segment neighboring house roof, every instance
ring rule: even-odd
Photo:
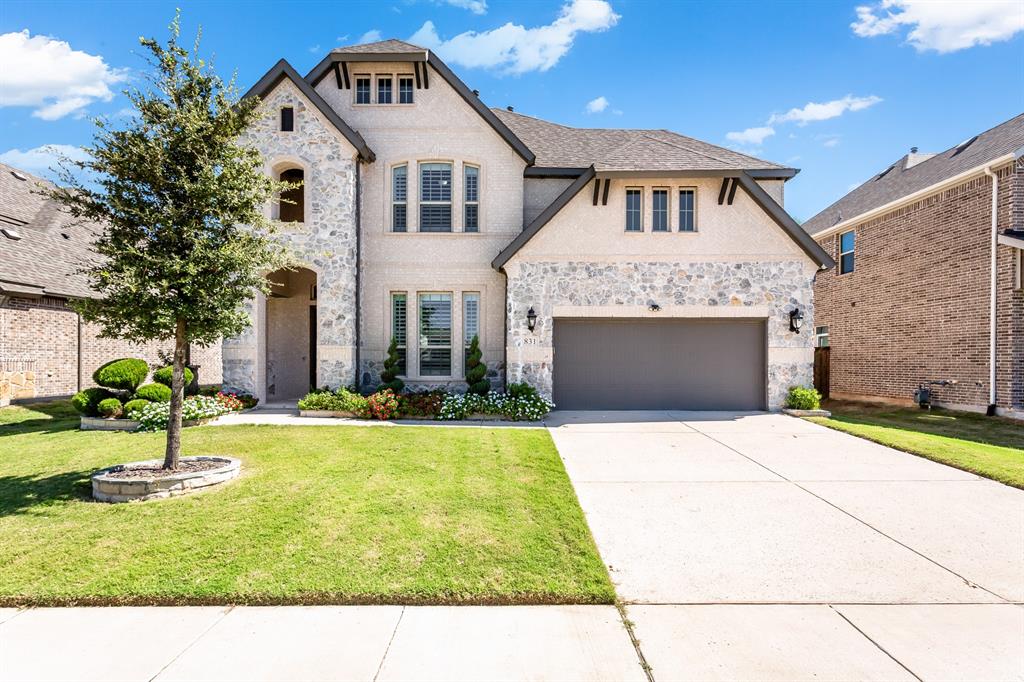
[[[631,171],[771,171],[757,174],[788,178],[796,174],[796,170],[662,129],[609,129],[575,128],[500,109],[491,109],[536,155],[536,165],[542,167],[577,168],[582,169],[594,165],[596,172]]]
[[[901,158],[804,223],[804,227],[810,234],[815,235],[830,229],[834,226],[950,179],[1024,148],[1024,113],[940,153],[932,155],[909,154]]]
[[[94,224],[81,224],[61,208],[57,202],[38,193],[44,188],[53,188],[52,183],[0,162],[0,254],[0,294],[28,296],[91,297],[95,295],[89,288],[86,277],[77,270],[96,261],[91,245],[100,229]]]
[[[735,177],[736,181],[759,207],[766,212],[771,219],[816,263],[823,268],[828,269],[834,266],[835,262],[823,248],[809,235],[802,228],[748,173],[740,171],[728,177]],[[571,184],[492,261],[492,267],[499,270],[584,188],[597,175],[594,165],[584,170],[578,178]]]
[[[534,153],[493,113],[439,57],[430,50],[397,40],[391,39],[372,43],[335,48],[315,67],[304,78],[313,88],[335,68],[335,64],[353,61],[402,61],[423,62],[430,65],[513,149],[529,166],[534,163]],[[426,68],[423,75],[426,79]]]
[[[281,59],[245,94],[244,98],[255,96],[262,99],[278,85],[284,79],[290,80],[314,106],[357,150],[361,158],[369,162],[374,161],[375,156],[361,135],[347,124],[313,88],[310,84],[303,79],[286,60]]]

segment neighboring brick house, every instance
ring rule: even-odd
[[[90,247],[95,235],[95,227],[77,224],[53,202],[37,193],[48,182],[11,166],[0,164],[0,405],[12,401],[67,396],[92,385],[91,374],[104,362],[121,357],[139,357],[154,365],[159,363],[158,351],[171,351],[173,343],[132,344],[117,339],[99,338],[97,326],[83,323],[69,305],[69,300],[94,296],[79,268],[95,259]],[[221,379],[221,353],[219,344],[206,348],[194,347],[191,352],[192,363],[201,366],[200,378],[203,383],[219,383]]]
[[[313,385],[375,387],[390,340],[397,341],[407,387],[464,387],[464,349],[477,334],[493,385],[526,380],[565,409],[776,409],[790,385],[811,383],[813,357],[811,335],[799,332],[799,317],[813,324],[813,278],[833,261],[782,209],[784,183],[798,171],[664,130],[608,130],[571,128],[505,110],[490,109],[430,50],[392,40],[332,50],[305,78],[282,59],[248,93],[263,100],[264,116],[245,136],[263,154],[268,175],[303,182],[286,203],[267,207],[268,214],[287,223],[282,235],[303,267],[268,274],[274,292],[251,300],[252,327],[224,344],[224,385],[253,393],[266,402],[295,400]]]
[[[939,154],[919,154],[916,148],[803,225],[839,265],[831,272],[821,274],[815,284],[816,322],[819,339],[830,346],[830,386],[833,397],[873,397],[909,401],[920,382],[948,380],[956,384],[934,389],[939,404],[987,411],[992,404],[1001,415],[1024,416],[1024,295],[1021,266],[1024,241],[1024,113]],[[991,377],[992,250],[996,250],[994,401]],[[993,234],[993,192],[997,192],[996,234]]]

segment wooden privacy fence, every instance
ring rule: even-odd
[[[824,399],[829,398],[830,390],[830,347],[816,347],[814,350],[814,360],[813,381],[815,389],[819,392]]]

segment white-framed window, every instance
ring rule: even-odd
[[[419,164],[420,178],[419,209],[419,232],[452,232],[452,163],[437,162],[435,163],[423,163]]]
[[[414,100],[414,79],[410,76],[400,76],[398,80],[399,90],[399,97],[398,102],[401,104],[412,104]]]
[[[281,107],[280,114],[280,130],[283,132],[294,132],[294,108],[290,106]]]
[[[696,188],[690,187],[679,188],[678,198],[679,224],[678,228],[680,232],[693,232],[697,230],[696,215],[697,205]]]
[[[452,293],[420,293],[418,297],[419,339],[419,375],[424,376],[452,376]]]
[[[392,231],[397,232],[407,232],[407,165],[403,164],[392,167]]]
[[[1019,290],[1024,289],[1024,249],[1015,249],[1015,272],[1014,289]]]
[[[408,338],[407,297],[407,292],[392,292],[391,297],[391,307],[392,337],[396,343],[399,359],[399,374],[403,376],[407,375],[407,342]]]
[[[479,167],[471,165],[464,165],[464,214],[463,231],[468,232],[479,232],[479,195],[480,189],[479,185],[480,173]]]
[[[829,326],[817,326],[815,329],[815,347],[829,347]]]
[[[355,81],[356,85],[355,90],[355,104],[366,105],[371,104],[371,77],[368,75],[355,75]]]
[[[463,324],[464,368],[466,360],[473,337],[480,335],[480,294],[477,292],[464,292],[462,298]],[[482,338],[480,342],[482,346]]]
[[[393,101],[393,78],[388,74],[387,76],[377,76],[377,104],[391,104]]]
[[[626,217],[625,230],[628,232],[641,232],[643,229],[643,192],[642,188],[633,187],[631,188],[626,188]]]
[[[653,188],[652,193],[652,232],[670,232],[669,219],[669,190],[666,188]]]
[[[843,233],[839,235],[839,274],[845,274],[853,272],[855,268],[855,232],[851,230]]]

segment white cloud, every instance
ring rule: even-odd
[[[588,113],[600,113],[606,110],[609,105],[607,98],[603,96],[600,96],[586,103],[585,111]]]
[[[726,139],[739,144],[759,146],[766,138],[775,134],[775,130],[769,126],[757,127],[748,128],[742,131],[730,132],[726,133]]]
[[[28,29],[18,32],[13,32],[0,35],[0,62],[4,65],[0,73],[0,107],[15,106],[34,107],[33,116],[46,120],[55,120],[72,113],[82,114],[87,106],[96,100],[109,101],[115,96],[110,86],[128,79],[125,70],[109,68],[102,57],[73,49],[65,42],[43,35],[30,36]]]
[[[486,0],[443,0],[448,4],[455,7],[468,10],[474,14],[481,15],[486,13],[488,7]]]
[[[81,148],[70,145],[58,144],[41,146],[23,151],[18,149],[12,149],[0,154],[0,162],[40,175],[52,174],[52,170],[57,168],[60,158],[65,157],[75,161],[83,161],[89,157]]]
[[[572,0],[561,8],[558,18],[550,24],[529,28],[511,22],[487,31],[466,31],[447,40],[441,39],[433,23],[428,20],[408,41],[435,50],[446,60],[465,67],[494,69],[513,74],[550,70],[569,51],[577,34],[604,31],[614,26],[620,17],[605,0]]]
[[[823,103],[808,102],[803,108],[794,108],[783,114],[773,114],[768,120],[769,125],[786,122],[796,122],[802,126],[810,122],[827,120],[838,117],[847,111],[857,111],[865,109],[882,101],[879,97],[873,95],[865,97],[855,97],[850,94],[842,98]]]
[[[309,52],[314,53],[318,53],[320,50],[320,46],[321,45],[318,44],[311,46],[308,49]]]
[[[906,35],[907,42],[920,52],[931,50],[946,53],[981,45],[1008,40],[1017,33],[1024,30],[1024,9],[1019,0],[980,0],[960,1],[926,0],[885,0],[877,4],[856,7],[857,19],[851,26],[855,34],[862,37],[871,37],[903,32],[904,28],[910,28]]]
[[[840,138],[837,136],[825,138],[822,143],[824,147],[828,148],[832,148],[838,146],[840,142]]]
[[[380,30],[376,29],[371,29],[362,35],[357,42],[357,44],[376,42],[382,40],[382,34]]]

